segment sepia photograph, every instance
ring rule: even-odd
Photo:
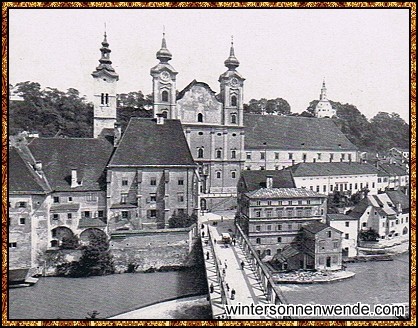
[[[103,321],[140,320],[248,321],[348,320],[361,321],[389,320],[395,326],[415,320],[415,300],[411,309],[411,289],[415,289],[414,267],[416,226],[410,196],[414,197],[415,151],[411,149],[411,76],[411,18],[415,32],[415,5],[402,7],[336,8],[252,8],[123,8],[3,7],[7,29],[7,54],[3,53],[3,112],[2,127],[7,129],[7,140],[3,140],[7,177],[2,179],[9,207],[2,210],[8,248],[2,248],[5,256],[3,322],[14,325],[22,321],[88,320]]]

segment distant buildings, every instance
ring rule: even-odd
[[[336,110],[332,108],[332,106],[326,95],[327,90],[325,84],[325,79],[324,79],[321,90],[319,102],[317,104],[314,111],[316,117],[319,118],[331,118],[335,116],[336,114]]]

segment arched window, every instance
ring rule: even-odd
[[[163,118],[167,118],[168,116],[168,111],[162,111],[162,116]]]
[[[222,151],[218,149],[216,152],[216,158],[218,158],[218,159],[222,157]]]
[[[218,178],[221,178],[221,173],[219,170],[216,174],[217,179]]]
[[[266,255],[271,255],[271,250],[270,249],[266,249]]]
[[[199,148],[198,151],[198,158],[203,158],[204,157],[204,153],[203,148]]]
[[[231,95],[231,106],[237,106],[237,98],[234,94],[232,97]]]
[[[261,238],[256,238],[256,244],[260,244],[261,242]]]
[[[231,158],[234,159],[236,158],[236,150],[232,150],[231,153]]]
[[[164,90],[161,95],[161,98],[163,102],[168,102],[168,91],[166,91]]]
[[[234,180],[236,177],[236,172],[234,171],[231,172],[231,176]]]
[[[197,121],[199,122],[203,122],[203,114],[201,113],[200,112],[197,116]]]
[[[231,118],[231,122],[232,124],[236,124],[237,122],[237,118],[236,114],[232,114]]]

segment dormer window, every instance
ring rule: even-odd
[[[168,91],[163,91],[161,95],[161,98],[163,102],[168,102]]]
[[[203,122],[203,114],[201,113],[200,112],[197,116],[197,121],[199,122]]]
[[[231,106],[237,106],[237,98],[234,94],[232,97],[231,95]]]

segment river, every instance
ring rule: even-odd
[[[96,311],[100,313],[99,318],[105,318],[157,302],[193,294],[203,294],[207,292],[207,287],[205,279],[205,273],[201,270],[193,270],[189,269],[180,271],[145,273],[121,274],[83,278],[43,277],[33,286],[24,288],[17,288],[9,289],[9,319],[32,319],[36,320],[47,319],[85,319],[88,312]]]
[[[112,316],[157,302],[161,302],[168,299],[194,294],[204,294],[206,290],[205,274],[200,270],[196,271],[186,270],[185,271],[125,274],[85,278],[58,278],[51,277],[39,279],[38,283],[32,287],[9,289],[9,319],[84,319],[88,312],[95,310],[100,313],[99,317],[104,318]],[[321,284],[299,285],[284,284],[280,286],[288,302],[294,304],[340,304],[361,302],[370,304],[403,303],[409,303],[409,284],[410,280],[409,267],[409,254],[403,254],[395,257],[395,261],[389,261],[358,263],[349,263],[347,269],[356,273],[354,277],[343,281]]]

